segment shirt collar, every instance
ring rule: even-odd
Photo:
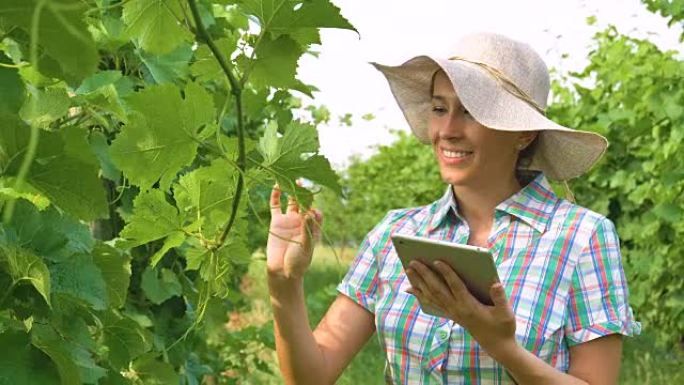
[[[536,230],[541,233],[545,232],[556,205],[559,199],[555,194],[551,186],[546,177],[542,173],[538,173],[531,182],[526,185],[520,190],[507,199],[502,202],[496,207],[496,211],[506,213],[521,220]],[[432,210],[433,214],[428,225],[428,232],[431,232],[440,226],[447,218],[450,212],[457,218],[461,219],[458,213],[456,200],[452,188],[448,185],[446,191],[442,197],[433,203]]]
[[[441,198],[434,202],[431,209],[432,215],[428,224],[428,233],[429,233],[438,228],[447,218],[450,212],[458,216],[457,206],[455,197],[453,193],[452,185],[447,185],[447,189]]]

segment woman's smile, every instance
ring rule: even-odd
[[[440,148],[439,154],[440,160],[443,164],[448,165],[459,165],[463,164],[472,158],[473,154],[473,151],[457,150],[452,150],[444,148]]]

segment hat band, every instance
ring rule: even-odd
[[[503,88],[514,96],[524,101],[534,108],[543,115],[545,115],[545,110],[532,98],[523,90],[521,89],[501,71],[483,62],[474,61],[457,56],[453,56],[448,59],[451,60],[458,60],[477,65],[483,68],[502,84]]]

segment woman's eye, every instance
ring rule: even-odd
[[[446,112],[446,108],[445,108],[441,106],[432,106],[432,111],[436,113],[442,113]]]

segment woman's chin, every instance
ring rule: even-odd
[[[443,181],[451,185],[458,186],[467,185],[469,180],[471,179],[469,173],[465,172],[462,170],[444,170],[440,170],[441,176]]]

